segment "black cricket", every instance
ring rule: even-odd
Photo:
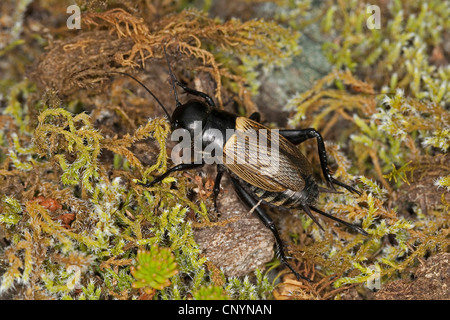
[[[266,227],[270,229],[276,239],[276,253],[281,262],[287,266],[295,275],[299,279],[310,280],[300,274],[288,263],[283,244],[275,224],[266,212],[257,204],[261,203],[279,207],[294,209],[302,209],[319,227],[323,229],[311,210],[351,228],[364,235],[368,235],[361,227],[339,219],[313,206],[320,192],[336,192],[334,185],[340,186],[351,192],[361,194],[357,190],[333,178],[330,173],[327,163],[327,156],[322,136],[313,128],[306,129],[279,130],[279,164],[284,169],[270,172],[270,167],[265,169],[264,174],[255,166],[232,164],[217,164],[217,172],[213,193],[214,208],[217,212],[217,197],[220,191],[221,178],[226,171],[229,175],[233,186],[239,198],[249,209],[253,208],[256,214]],[[241,117],[235,114],[217,108],[212,98],[208,95],[188,87],[176,79],[171,69],[169,60],[164,49],[176,103],[176,108],[171,116],[165,107],[151,91],[140,81],[127,73],[117,72],[133,79],[146,89],[163,109],[167,116],[173,130],[180,128],[187,129],[192,138],[202,139],[202,148],[211,144],[226,153],[236,147],[231,138],[226,139],[226,129],[235,129],[237,133],[252,129],[257,131],[263,129],[271,130],[260,124],[260,114],[255,112],[249,118]],[[319,154],[322,172],[327,183],[331,189],[322,188],[318,186],[313,176],[312,166],[295,146],[313,137],[317,140]],[[148,187],[160,182],[173,172],[199,168],[206,164],[202,163],[184,163],[176,165],[150,182],[138,184]],[[180,87],[187,93],[203,99],[190,100],[184,104],[179,103],[176,86]],[[212,134],[210,129],[216,129],[222,131],[222,136],[218,137]],[[201,124],[201,136],[194,138],[194,132]],[[234,158],[241,156],[245,157],[246,150],[233,154]]]

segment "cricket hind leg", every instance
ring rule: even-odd
[[[341,182],[332,177],[328,167],[327,155],[323,139],[319,132],[312,128],[307,128],[309,129],[279,130],[280,134],[294,144],[297,145],[309,139],[315,138],[317,140],[318,150],[320,161],[321,166],[324,177],[327,182],[332,190],[335,191],[334,184],[335,184],[344,188],[351,192],[361,195],[361,192],[352,187]]]
[[[152,181],[147,183],[143,183],[139,182],[136,184],[146,187],[150,187],[159,182],[160,182],[172,173],[178,171],[183,171],[201,167],[205,164],[203,163],[197,164],[193,163],[195,164],[180,164],[175,166],[171,168],[161,175],[157,177]]]

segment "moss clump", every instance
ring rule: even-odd
[[[110,90],[109,70],[127,71],[138,66],[146,67],[161,59],[164,45],[171,56],[180,54],[191,75],[184,73],[180,78],[192,77],[198,73],[211,76],[208,80],[216,83],[213,93],[219,102],[236,92],[243,101],[250,102],[250,93],[245,87],[246,77],[257,64],[278,65],[288,62],[293,53],[298,53],[297,34],[272,22],[231,20],[226,22],[210,18],[206,13],[193,9],[177,11],[160,19],[144,19],[132,10],[112,8],[107,4],[98,11],[84,7],[82,31],[74,32],[55,26],[55,35],[60,41],[54,42],[35,62],[29,74],[32,81],[19,82],[4,92],[7,99],[0,123],[1,237],[8,240],[5,246],[2,241],[0,272],[1,276],[0,293],[8,297],[35,299],[105,299],[110,298],[125,299],[138,298],[181,299],[202,288],[225,287],[227,282],[218,268],[207,262],[194,240],[192,224],[208,223],[208,209],[203,200],[192,199],[187,193],[195,183],[181,174],[172,176],[153,188],[144,189],[135,184],[136,180],[147,181],[168,169],[166,142],[170,127],[165,119],[148,119],[147,99],[124,87],[124,79],[114,79]],[[170,8],[160,8],[158,12],[142,10],[143,15],[159,15]],[[65,13],[66,8],[59,4],[51,11]],[[146,280],[144,292],[140,291],[140,280]],[[154,275],[160,280],[157,284],[147,277]],[[36,5],[35,10],[45,12],[47,8]],[[14,54],[20,47],[4,53]],[[161,93],[162,99],[172,96]],[[150,74],[157,75],[158,71],[153,69]],[[131,266],[136,258],[138,266]],[[25,29],[26,37],[32,31]],[[92,276],[96,272],[101,280]]]
[[[447,17],[449,8],[440,1],[414,1],[372,2],[381,8],[381,29],[370,29],[365,25],[372,12],[367,13],[367,5],[357,1],[329,1],[323,12],[322,29],[331,37],[323,46],[323,51],[335,68],[333,72],[313,84],[312,88],[293,97],[285,109],[293,111],[290,125],[316,128],[325,136],[335,136],[339,145],[327,145],[329,153],[335,160],[335,176],[348,181],[358,178],[365,193],[357,199],[340,199],[341,203],[330,202],[323,208],[361,221],[364,228],[370,234],[369,238],[349,237],[334,229],[339,239],[347,239],[339,244],[334,236],[313,232],[315,244],[308,244],[313,251],[309,258],[318,261],[327,275],[334,271],[338,275],[333,287],[340,288],[349,284],[362,284],[360,291],[366,298],[370,297],[369,284],[376,277],[379,286],[398,277],[407,277],[409,268],[414,268],[424,254],[448,250],[448,193],[444,187],[449,170],[440,165],[449,149],[448,77],[450,69],[445,58],[437,61],[436,53],[444,50],[444,32],[442,26],[448,25]],[[436,180],[425,178],[428,171]],[[386,243],[388,238],[396,238]]]
[[[210,286],[202,287],[198,289],[194,294],[193,292],[193,298],[196,300],[227,300],[228,298],[223,288],[219,286],[215,286],[211,285]]]
[[[449,20],[450,8],[445,2],[416,0],[412,1],[393,1],[387,3],[383,1],[373,1],[370,5],[377,5],[380,10],[380,28],[369,29],[366,24],[372,12],[367,13],[367,4],[354,0],[352,1],[329,1],[326,17],[322,22],[323,30],[334,35],[339,35],[340,41],[325,43],[324,51],[330,60],[337,68],[346,67],[359,74],[364,79],[369,78],[375,85],[388,91],[402,89],[409,95],[418,99],[428,99],[435,103],[444,105],[450,98],[448,90],[448,81],[450,69],[443,56],[444,35],[450,26]]]

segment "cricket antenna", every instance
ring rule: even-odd
[[[135,81],[143,87],[156,101],[162,108],[166,114],[171,124],[172,124],[172,119],[169,113],[165,107],[162,103],[150,89],[145,86],[142,82],[133,76],[127,73],[123,72],[116,71],[112,71],[108,73],[115,74],[119,74],[124,75],[129,77]]]
[[[170,76],[171,78],[171,82],[174,93],[174,95],[176,102],[176,107],[177,107],[181,106],[181,102],[180,104],[178,97],[178,94],[176,90],[176,87],[175,83],[178,82],[178,81],[172,71],[170,63],[166,50],[165,45],[163,48],[169,71]]]

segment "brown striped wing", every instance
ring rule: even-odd
[[[308,161],[298,150],[295,146],[282,136],[266,127],[256,122],[244,117],[238,117],[236,121],[236,131],[228,140],[225,145],[223,151],[223,164],[237,176],[248,183],[261,189],[273,192],[282,192],[287,190],[298,191],[303,190],[305,183],[301,175],[311,175],[311,167]]]

